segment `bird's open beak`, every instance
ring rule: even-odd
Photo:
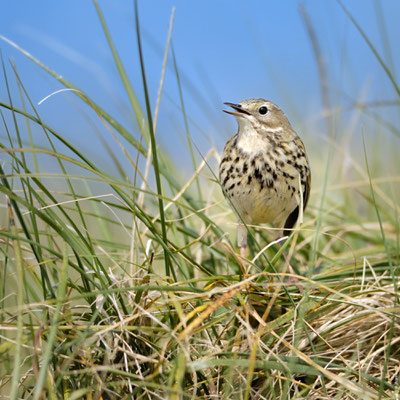
[[[241,105],[227,102],[224,103],[224,104],[229,106],[238,112],[236,112],[228,110],[223,110],[223,111],[236,117],[243,117],[247,115],[250,115],[250,113],[243,109]]]

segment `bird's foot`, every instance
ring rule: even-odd
[[[287,281],[289,284],[290,285],[294,284],[295,285],[298,287],[300,293],[303,293],[303,286],[302,282],[298,279],[295,272],[289,263],[289,269],[291,276],[288,277]]]
[[[240,255],[242,258],[246,258],[246,254],[247,246],[240,246]]]

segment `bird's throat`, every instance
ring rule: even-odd
[[[238,134],[238,138],[237,145],[239,149],[248,154],[252,154],[257,153],[261,151],[267,151],[268,143],[262,135],[247,119],[242,118],[238,120],[239,127]]]

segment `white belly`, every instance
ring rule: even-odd
[[[274,181],[274,188],[263,188],[261,191],[258,181],[245,188],[241,184],[231,192],[231,199],[235,207],[245,222],[250,224],[267,223],[274,223],[276,227],[281,228],[292,211],[296,208],[299,203],[298,183],[291,181],[291,186],[295,186],[295,193],[291,190],[287,191],[287,186],[286,179],[281,178]]]

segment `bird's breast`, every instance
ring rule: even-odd
[[[246,223],[270,223],[283,224],[287,217],[300,202],[299,189],[299,176],[302,172],[291,159],[291,148],[267,146],[265,140],[260,142],[254,137],[241,138],[239,146],[239,138],[236,136],[227,143],[222,158],[220,168],[220,177],[222,185],[237,211]]]

